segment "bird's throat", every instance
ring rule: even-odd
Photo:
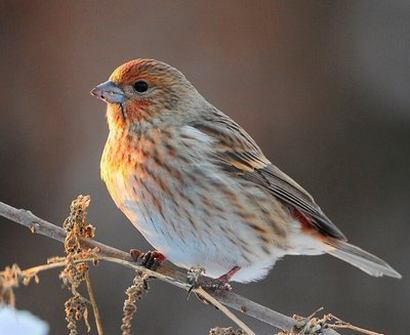
[[[148,125],[153,123],[154,119],[157,114],[153,112],[153,108],[151,106],[139,103],[138,105],[136,104],[125,103],[123,104],[108,104],[107,109],[107,118],[110,130],[121,128],[122,129],[130,126],[134,128],[138,124],[142,125],[144,124]]]

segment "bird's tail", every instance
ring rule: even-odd
[[[363,271],[372,276],[379,277],[384,275],[395,278],[401,278],[402,276],[388,264],[384,261],[376,256],[358,247],[341,240],[333,240],[325,242],[330,246],[326,251],[327,253],[348,263],[358,268]]]

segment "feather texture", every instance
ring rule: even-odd
[[[311,195],[295,181],[270,162],[264,155],[261,150],[250,136],[240,126],[227,116],[218,111],[214,111],[211,115],[215,118],[208,118],[206,123],[193,123],[192,125],[216,140],[215,153],[215,159],[219,165],[223,167],[225,171],[238,177],[250,181],[267,190],[274,196],[288,205],[296,208],[309,216],[312,227],[325,236],[346,240],[346,238],[337,226],[333,224],[316,203]]]

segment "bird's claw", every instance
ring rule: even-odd
[[[147,268],[147,269],[155,271],[156,270],[164,263],[165,259],[166,259],[164,255],[158,251],[153,251],[143,252],[137,249],[131,249],[130,252],[132,258],[137,262],[141,262],[141,265]]]
[[[229,291],[232,289],[231,285],[227,282],[218,278],[216,279],[211,278],[204,276],[205,272],[205,269],[201,267],[193,267],[188,270],[187,275],[187,281],[191,286],[188,292],[189,293],[194,289],[200,287],[207,290],[214,291],[220,290],[225,291]]]

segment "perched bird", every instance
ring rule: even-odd
[[[327,253],[347,262],[373,276],[387,276],[401,278],[400,274],[381,259],[347,242],[345,236],[328,218],[307,191],[268,160],[248,133],[233,120],[208,102],[185,77],[180,71],[165,63],[151,59],[137,59],[117,67],[106,82],[95,87],[91,93],[106,102],[109,133],[101,161],[101,175],[115,203],[154,248],[159,259],[163,256],[178,266],[185,268],[199,266],[204,268],[208,276],[225,281],[248,282],[263,278],[278,259],[286,255],[315,255]]]

